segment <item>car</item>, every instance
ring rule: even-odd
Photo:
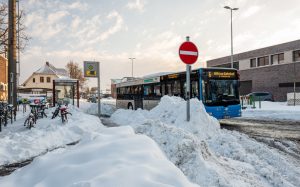
[[[256,101],[260,101],[258,100],[263,101],[272,101],[273,103],[274,99],[273,95],[269,92],[253,92],[248,94],[246,95],[250,97],[254,97],[255,102]]]

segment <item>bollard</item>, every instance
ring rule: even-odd
[[[254,96],[250,97],[252,98],[252,102],[253,104],[252,108],[255,109],[256,108],[255,105],[255,97]]]
[[[244,103],[244,99],[242,95],[241,97],[242,105],[242,110],[244,108],[243,103]]]
[[[259,109],[261,109],[261,97],[259,95]]]

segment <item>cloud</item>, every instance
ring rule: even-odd
[[[56,11],[58,12],[54,12],[47,15],[43,12],[33,12],[26,17],[25,25],[30,28],[31,28],[30,33],[31,36],[35,38],[39,38],[43,40],[46,40],[54,36],[62,31],[63,31],[66,26],[63,24],[62,19],[68,15],[70,14],[66,11]]]
[[[115,19],[115,24],[110,28],[102,33],[98,39],[99,40],[101,41],[106,39],[110,37],[112,35],[121,30],[124,23],[123,18],[117,11],[114,11],[108,14],[107,19],[111,20]]]
[[[85,3],[79,2],[81,1],[78,1],[74,2],[66,7],[69,9],[75,9],[79,10],[84,11],[88,9],[88,5]]]
[[[254,15],[262,9],[262,7],[260,6],[252,6],[250,7],[242,13],[241,17],[243,18],[247,18],[253,15]]]
[[[145,3],[143,0],[134,0],[136,1],[132,1],[127,4],[126,7],[131,10],[136,10],[140,12],[143,12],[144,11]]]

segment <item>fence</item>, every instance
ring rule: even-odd
[[[295,99],[294,97],[294,93],[287,93],[287,105],[288,105],[290,106],[295,104],[296,105],[300,105],[300,93],[295,93]]]

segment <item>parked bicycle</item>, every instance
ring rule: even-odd
[[[7,126],[8,122],[9,118],[10,119],[12,124],[16,119],[16,111],[14,107],[12,107],[14,106],[5,102],[0,102],[0,131],[2,130],[1,127],[2,129],[2,124],[4,124],[4,126]]]
[[[62,123],[64,123],[68,121],[68,116],[67,118],[68,113],[70,115],[73,115],[71,113],[66,110],[68,109],[67,106],[63,105],[65,106],[60,107],[60,113],[62,121]]]
[[[64,123],[68,121],[68,115],[73,115],[66,109],[68,109],[67,105],[60,105],[60,103],[52,114],[54,115],[52,115],[52,119],[57,118],[55,117],[60,116],[62,121],[62,123]]]
[[[32,129],[30,128],[34,127],[34,124],[36,124],[36,120],[37,120],[36,116],[33,111],[32,109],[29,115],[26,119],[24,123],[24,126],[28,125],[27,126],[27,128]]]

